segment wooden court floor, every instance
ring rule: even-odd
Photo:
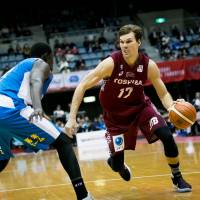
[[[117,173],[112,172],[110,168],[107,165],[105,160],[100,160],[80,161],[81,170],[87,186],[88,190],[92,193],[96,200],[137,200],[135,199],[148,200],[200,200],[200,138],[197,139],[187,138],[178,143],[180,155],[182,173],[187,181],[191,183],[193,187],[193,191],[190,193],[176,193],[173,188],[170,178],[170,171],[163,155],[163,149],[160,142],[150,145],[142,140],[138,141],[137,147],[136,151],[126,151],[126,162],[130,167],[133,173],[133,178],[130,182],[126,182],[121,179]],[[68,177],[58,160],[57,153],[53,150],[50,151],[42,152],[35,155],[30,154],[17,156],[11,160],[5,171],[0,174],[0,200],[74,200],[76,199]]]

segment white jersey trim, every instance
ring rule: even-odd
[[[2,107],[11,108],[15,108],[14,102],[13,102],[12,98],[9,97],[4,95],[0,94],[0,106]]]
[[[24,99],[24,102],[27,104],[32,105],[32,102],[30,92],[30,71],[25,73],[24,72],[24,77],[21,83],[21,86],[20,87],[17,95],[19,96],[17,97]]]

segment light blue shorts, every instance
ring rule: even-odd
[[[40,119],[42,120],[35,121],[32,123],[29,122],[29,117],[33,111],[31,106],[18,105],[13,103],[11,98],[7,97],[8,101],[3,100],[0,97],[0,160],[8,159],[12,156],[11,149],[11,142],[12,138],[15,138],[22,142],[29,148],[36,152],[41,149],[44,150],[48,149],[50,144],[55,141],[55,140],[60,134],[61,130],[57,127],[50,121],[45,118]]]

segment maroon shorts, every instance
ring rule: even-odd
[[[111,131],[112,127],[106,127],[108,128],[108,132],[106,134],[106,138],[109,146],[110,152],[111,154],[118,153],[119,153],[125,150],[134,150],[136,145],[136,141],[139,128],[146,139],[147,139],[148,143],[152,143],[158,140],[157,136],[154,133],[155,130],[161,127],[167,126],[165,121],[161,116],[153,105],[148,105],[148,106],[144,108],[140,114],[138,114],[136,120],[133,121],[127,129],[127,131],[123,131],[122,133],[119,128],[119,132],[115,131]],[[115,126],[112,130],[116,130]]]

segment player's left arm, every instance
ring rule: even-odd
[[[162,80],[160,76],[160,72],[158,67],[156,63],[152,60],[150,58],[148,68],[148,79],[153,85],[163,105],[168,111],[171,106],[172,106],[174,102],[171,96]]]

